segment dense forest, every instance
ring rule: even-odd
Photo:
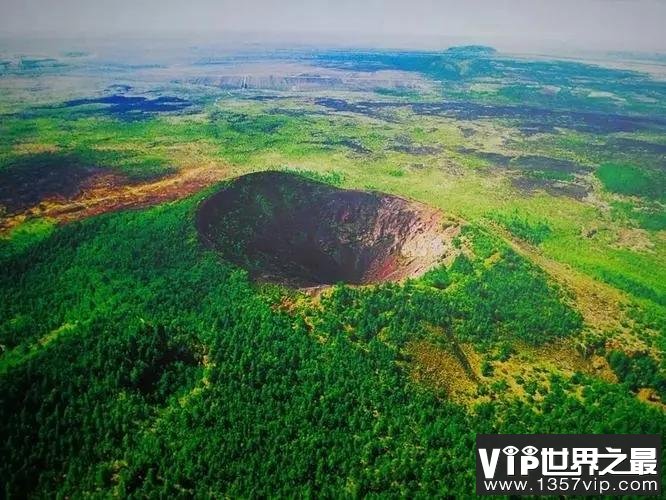
[[[511,358],[513,346],[525,344],[539,350],[560,339],[584,335],[585,325],[564,291],[549,280],[544,273],[479,226],[466,224],[457,240],[461,252],[453,262],[406,283],[356,287],[338,284],[317,299],[275,285],[252,283],[247,274],[201,245],[194,226],[195,209],[205,194],[151,208],[108,214],[55,228],[47,224],[28,225],[0,247],[1,342],[4,352],[0,365],[0,469],[5,497],[98,496],[166,497],[253,496],[467,495],[474,487],[474,435],[481,432],[664,433],[664,411],[637,400],[631,391],[646,384],[640,377],[654,377],[653,359],[628,359],[624,354],[608,353],[611,364],[625,382],[617,384],[580,372],[569,375],[546,371],[540,380],[523,380],[526,397],[516,397],[491,375],[495,360]],[[414,381],[412,343],[420,341],[448,350],[451,344],[474,342],[485,361],[474,404],[455,401],[440,389]],[[663,380],[648,380],[663,391]]]

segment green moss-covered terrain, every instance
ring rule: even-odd
[[[666,235],[665,230],[666,82],[648,66],[625,59],[592,62],[511,56],[475,45],[438,51],[324,50],[222,53],[214,48],[167,47],[166,55],[124,51],[97,58],[83,47],[53,48],[31,55],[0,51],[0,481],[4,497],[207,497],[322,496],[468,497],[474,490],[474,442],[477,433],[663,433],[666,429]],[[384,225],[387,207],[415,207],[436,222],[444,242],[425,269],[392,250],[411,240],[404,227],[431,228],[404,215]],[[266,171],[261,189],[242,191],[202,229],[201,210],[255,173]],[[282,276],[296,268],[315,280],[256,279],[263,273]],[[315,271],[326,262],[341,266],[323,277]],[[381,268],[409,270],[389,280]],[[346,196],[368,203],[335,204]],[[365,274],[345,273],[353,261]],[[295,247],[303,254],[295,263],[288,257]]]

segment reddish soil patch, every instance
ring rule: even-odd
[[[49,217],[61,222],[68,222],[120,209],[144,207],[185,197],[223,179],[227,173],[225,168],[205,167],[184,170],[156,181],[141,183],[131,183],[123,176],[98,169],[89,177],[77,184],[76,189],[66,192],[44,194],[37,204],[0,219],[0,233],[5,232],[31,217]]]
[[[443,217],[441,213],[424,205],[386,194],[342,189],[284,172],[263,172],[242,176],[232,181],[200,205],[196,221],[202,239],[229,260],[247,269],[256,279],[300,287],[311,287],[343,282],[358,284],[399,280],[424,273],[452,250],[450,243],[458,228],[443,229]]]
[[[85,184],[104,170],[94,166],[85,165],[73,156],[53,154],[38,154],[36,155],[27,155],[0,170],[0,204],[8,214],[13,214],[23,211],[48,198],[58,199],[66,199],[74,197],[80,193]]]

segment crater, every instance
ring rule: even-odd
[[[226,259],[248,270],[254,279],[296,287],[317,287],[343,282],[357,285],[399,280],[420,275],[454,252],[452,242],[460,227],[450,224],[445,228],[445,218],[441,212],[422,204],[382,193],[342,189],[295,174],[269,171],[241,176],[229,182],[220,190],[200,204],[196,218],[197,226],[201,239]]]

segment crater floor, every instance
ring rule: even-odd
[[[420,275],[453,251],[451,240],[459,230],[457,226],[444,227],[442,213],[425,205],[387,194],[341,189],[291,173],[269,171],[245,175],[231,181],[219,191],[201,203],[197,215],[197,226],[203,240],[227,259],[245,268],[258,280],[275,282],[296,287],[314,287],[342,282],[357,284],[393,281]]]

